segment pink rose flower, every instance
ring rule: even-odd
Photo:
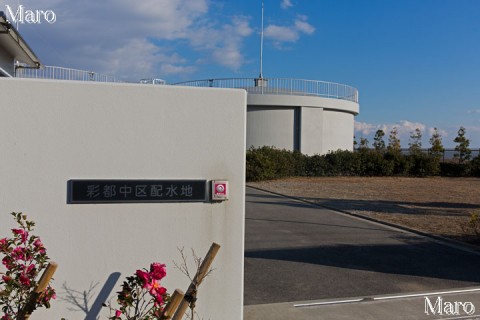
[[[40,239],[41,238],[37,238],[34,242],[33,245],[38,248],[43,247],[44,247],[44,245]]]
[[[28,237],[28,232],[24,231],[26,230],[20,229],[12,229],[12,231],[14,234],[21,235],[22,241],[22,242],[26,242],[26,241]]]
[[[166,265],[164,264],[156,263],[152,263],[150,267],[150,273],[153,279],[159,280],[163,279],[166,275]]]
[[[21,235],[25,233],[26,232],[22,229],[12,229],[12,232],[15,234]]]
[[[157,280],[153,279],[144,287],[149,291],[152,296],[157,297],[166,293],[166,289],[160,285],[160,284]]]
[[[21,274],[19,278],[21,284],[25,286],[29,286],[30,284],[30,280],[25,274]]]
[[[155,302],[156,304],[161,306],[162,305],[164,304],[164,300],[162,295],[158,294],[155,298]]]
[[[26,273],[28,276],[33,278],[34,277],[36,273],[36,269],[35,265],[32,264],[28,266],[26,270]]]
[[[146,284],[150,281],[150,277],[149,273],[145,272],[141,270],[137,270],[136,273],[137,277],[143,282],[143,286],[145,289]]]
[[[25,249],[26,248],[20,247],[16,247],[12,252],[11,256],[16,260],[26,260]]]
[[[36,251],[41,254],[45,254],[46,252],[44,245],[40,239],[41,238],[37,238],[33,243],[34,246]]]
[[[45,302],[49,302],[52,299],[56,299],[56,293],[54,289],[50,286],[48,286],[44,291],[42,294],[42,300],[45,304]]]
[[[9,276],[3,275],[2,278],[2,280],[6,283],[12,280],[13,279]]]
[[[119,310],[116,310],[115,315],[115,317],[119,318],[122,314],[123,313]]]
[[[154,298],[155,298],[155,302],[154,302],[156,306],[160,306],[164,304],[165,303],[164,298],[165,293],[166,295],[167,290],[166,288],[159,286],[160,287],[156,288]]]
[[[4,238],[0,239],[0,249],[6,247],[8,241],[7,238]]]
[[[14,266],[13,263],[13,261],[11,257],[7,256],[5,256],[2,260],[2,264],[9,270]]]

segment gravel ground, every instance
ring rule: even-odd
[[[480,237],[475,236],[475,232],[469,223],[472,214],[476,212],[480,215],[480,178],[443,178],[439,177],[427,178],[383,177],[323,177],[317,178],[295,177],[280,180],[250,183],[248,185],[283,194],[293,196],[331,208],[338,209],[407,227],[424,232],[480,245]],[[480,221],[477,231],[480,232]]]

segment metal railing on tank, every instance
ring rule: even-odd
[[[202,87],[227,88],[232,88],[245,89],[248,93],[257,94],[289,95],[304,96],[312,96],[341,99],[358,103],[358,91],[356,88],[342,84],[330,82],[314,80],[279,78],[223,78],[221,79],[206,79],[175,83],[172,85]]]
[[[34,68],[26,68],[21,66],[17,66],[15,76],[21,78],[47,79],[54,80],[65,80],[84,81],[107,82],[124,82],[113,76],[102,74],[90,71],[81,70],[54,66],[44,66],[38,69]]]

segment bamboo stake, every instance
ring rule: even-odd
[[[168,318],[172,316],[174,314],[181,302],[184,297],[184,292],[179,289],[176,289],[172,295],[170,300],[169,302],[164,309],[162,316],[166,316]]]
[[[36,287],[29,297],[25,307],[21,310],[17,316],[19,320],[28,320],[31,314],[35,309],[36,303],[39,296],[47,287],[55,272],[58,266],[58,264],[54,262],[50,262],[45,270],[42,275]]]
[[[197,289],[205,277],[208,272],[213,261],[221,246],[213,242],[209,250],[195,276],[191,283],[172,320],[181,320],[183,317],[189,305],[195,301],[196,297]]]

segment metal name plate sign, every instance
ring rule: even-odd
[[[144,203],[167,202],[203,202],[207,201],[207,184],[206,180],[70,180],[68,183],[68,202],[73,204],[78,203]]]

